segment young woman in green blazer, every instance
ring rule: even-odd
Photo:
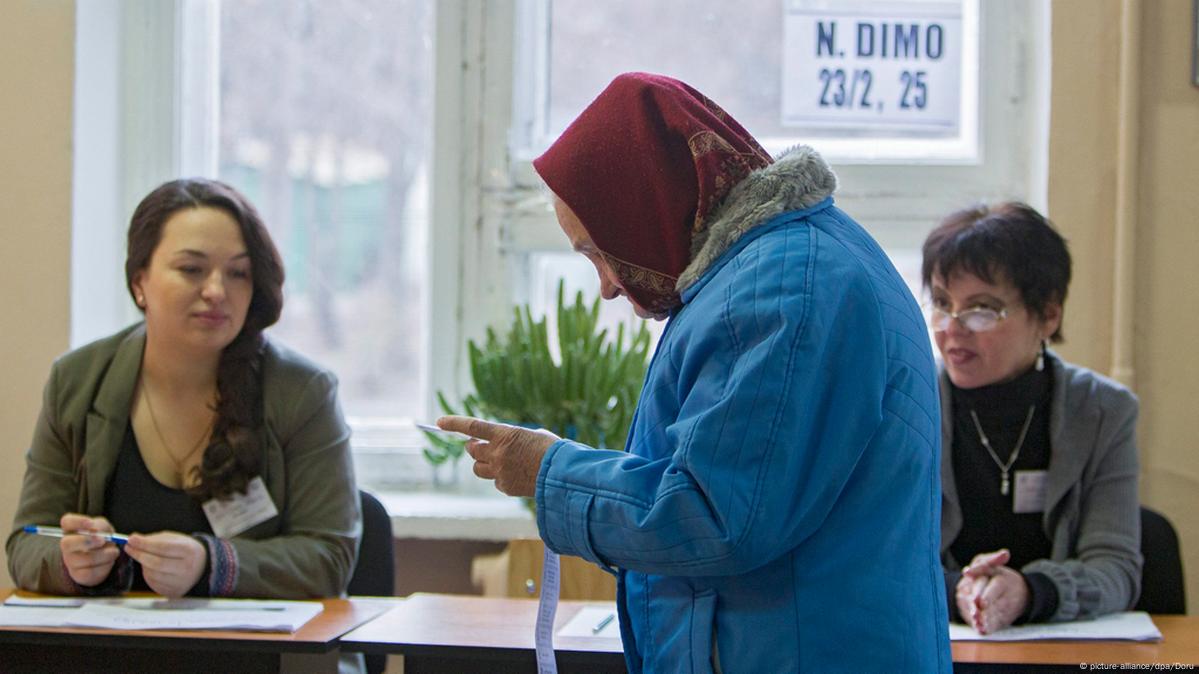
[[[10,574],[20,588],[55,594],[105,594],[140,588],[171,597],[187,595],[298,598],[342,595],[354,568],[361,524],[346,425],[337,403],[335,377],[302,357],[268,340],[262,331],[280,318],[284,274],[281,259],[254,207],[235,189],[214,180],[192,179],[168,182],[150,193],[135,210],[128,235],[127,285],[146,321],[62,356],[52,368],[31,446],[14,528],[6,543]],[[25,532],[27,525],[60,526],[67,534],[57,539]],[[127,543],[92,534],[116,531],[129,533]]]

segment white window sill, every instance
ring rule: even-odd
[[[469,457],[462,459],[457,467],[457,477],[451,485],[433,486],[433,469],[416,450],[373,451],[367,448],[356,448],[354,454],[358,484],[378,498],[391,515],[394,538],[506,542],[513,539],[538,538],[538,531],[531,512],[520,499],[504,495],[496,490],[491,482],[473,476]]]
[[[374,492],[391,516],[394,537],[445,540],[490,541],[505,542],[509,540],[538,537],[537,526],[530,512],[519,499],[506,496],[496,491],[494,496],[451,491],[407,491],[403,492]]]

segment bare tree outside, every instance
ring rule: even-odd
[[[353,417],[408,417],[423,415],[423,358],[420,351],[426,277],[424,252],[428,223],[427,177],[432,139],[432,56],[433,0],[228,0],[221,5],[220,68],[220,176],[246,193],[260,209],[285,259],[287,274],[283,318],[270,334],[334,371],[340,377],[342,406]]]

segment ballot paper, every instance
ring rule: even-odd
[[[171,600],[151,597],[125,598],[35,598],[9,596],[0,608],[0,626],[70,627],[133,630],[211,630],[293,632],[321,612],[323,608],[321,602],[307,601],[217,599],[188,598]]]
[[[534,642],[538,674],[557,674],[556,658],[553,646],[553,628],[560,595],[560,562],[558,554],[546,546],[544,550],[541,589],[535,626]]]
[[[564,637],[594,637],[620,639],[619,622],[615,614],[616,608],[610,604],[606,606],[584,606],[564,625],[558,630],[557,635]]]
[[[1124,612],[1104,616],[1091,620],[1081,620],[1070,622],[1026,625],[1009,627],[989,635],[981,635],[971,627],[952,623],[949,627],[951,641],[1025,641],[1048,640],[1115,640],[1138,641],[1160,641],[1163,637],[1146,612]]]

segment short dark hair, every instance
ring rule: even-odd
[[[205,178],[188,178],[171,181],[157,187],[140,202],[131,219],[127,241],[126,278],[130,294],[134,296],[133,283],[140,271],[145,270],[161,240],[165,224],[176,213],[184,209],[208,207],[224,211],[238,224],[250,261],[253,289],[244,324],[239,334],[222,352],[217,373],[218,400],[212,438],[197,468],[199,482],[187,491],[201,501],[245,491],[250,480],[258,473],[261,448],[258,431],[263,423],[261,364],[264,341],[263,331],[279,319],[283,304],[284,267],[281,257],[261,217],[247,198],[229,184]]]
[[[1054,303],[1064,306],[1071,275],[1071,259],[1066,242],[1047,219],[1032,207],[1020,202],[1005,202],[993,206],[979,205],[957,211],[946,217],[928,236],[923,245],[922,281],[925,288],[930,288],[933,274],[946,278],[956,272],[969,273],[988,283],[1007,280],[1016,288],[1024,305],[1037,316],[1044,318],[1047,306]],[[1060,325],[1050,338],[1054,343],[1062,341]]]

